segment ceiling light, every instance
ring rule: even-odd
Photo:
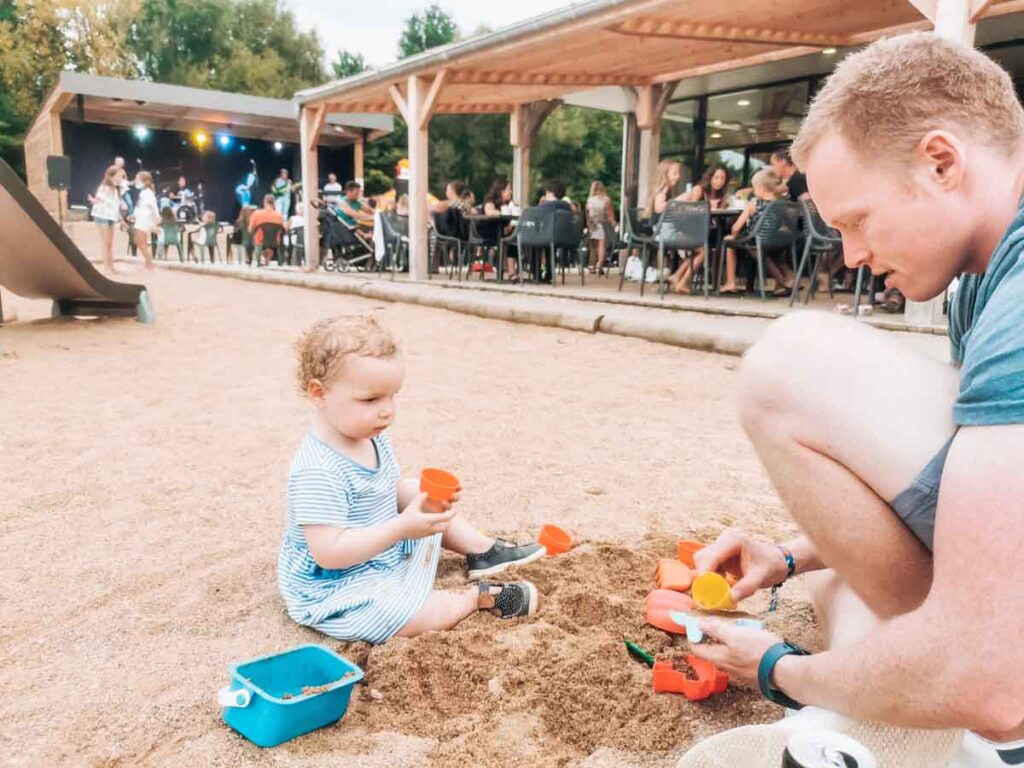
[[[136,125],[133,129],[133,133],[138,140],[143,141],[149,136],[149,130],[146,126],[142,125]]]
[[[737,105],[741,107],[751,106],[750,105],[751,102],[747,99],[743,98],[745,99],[742,99],[738,100]]]
[[[836,55],[837,49],[833,47],[829,47],[822,50],[822,55],[829,56]]]
[[[276,152],[280,152],[283,148],[283,144],[279,141],[275,141],[273,144],[273,148]]]
[[[713,126],[718,127],[722,125],[722,121],[717,119],[712,122]]]
[[[722,138],[722,134],[718,132],[715,132],[710,135],[710,138],[714,139],[718,139]]]

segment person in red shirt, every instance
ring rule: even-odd
[[[275,208],[275,199],[273,195],[268,194],[264,196],[262,208],[252,213],[249,219],[249,231],[253,233],[253,241],[256,246],[263,246],[263,233],[257,229],[262,223],[276,223],[284,227],[284,220],[282,216]],[[266,265],[268,250],[261,248],[262,255],[261,262]]]

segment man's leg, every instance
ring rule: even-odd
[[[883,618],[912,610],[925,598],[931,584],[931,555],[887,504],[905,489],[954,433],[951,408],[959,382],[954,370],[901,344],[895,336],[852,321],[820,313],[805,312],[777,320],[761,342],[749,351],[741,370],[739,391],[741,420],[771,478],[795,520],[814,543],[820,555],[876,614]]]

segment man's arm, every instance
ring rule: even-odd
[[[340,202],[338,207],[347,215],[357,220],[362,219],[372,218],[372,213],[368,215],[363,209],[364,207],[362,203],[360,203],[358,208],[352,206],[347,200],[343,199]]]
[[[913,727],[965,727],[994,735],[1015,730],[1024,720],[1024,560],[1020,553],[1024,530],[1024,425],[962,428],[951,447],[943,475],[937,513],[932,590],[919,609],[889,621],[855,645],[807,657],[786,656],[776,667],[773,683],[796,700],[859,717]],[[891,587],[899,590],[899,564],[893,564]]]

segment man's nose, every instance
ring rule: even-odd
[[[844,242],[844,262],[846,266],[851,269],[855,269],[870,263],[872,254],[869,249],[862,247],[848,247]]]

